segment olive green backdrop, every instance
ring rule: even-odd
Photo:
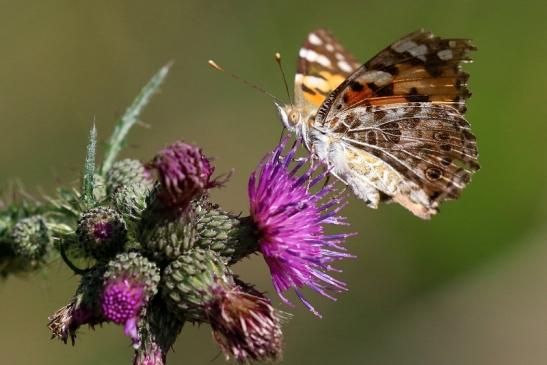
[[[468,65],[472,94],[467,115],[478,138],[482,168],[457,202],[447,203],[432,221],[422,222],[397,206],[386,206],[375,212],[354,199],[345,211],[359,235],[347,244],[359,258],[343,263],[340,277],[349,283],[350,291],[334,303],[311,294],[310,298],[325,315],[321,321],[298,305],[295,309],[283,307],[272,291],[267,268],[258,256],[237,266],[240,275],[270,293],[277,306],[295,314],[285,326],[285,364],[545,364],[547,357],[547,201],[545,138],[547,134],[547,35],[545,3],[465,0],[445,2],[425,0],[401,1],[64,1],[0,1],[0,184],[6,184],[12,176],[21,178],[31,190],[51,192],[57,182],[71,183],[79,177],[89,125],[95,120],[102,140],[109,134],[113,123],[148,78],[166,61],[176,61],[169,79],[142,117],[151,127],[133,130],[125,155],[147,160],[165,144],[180,138],[201,145],[222,173],[234,167],[236,172],[228,186],[213,195],[228,210],[247,212],[246,179],[261,157],[275,145],[281,129],[270,99],[206,67],[209,58],[285,98],[280,75],[273,60],[273,52],[280,51],[291,80],[298,48],[310,29],[327,27],[363,61],[407,33],[423,27],[445,37],[471,37],[479,48],[473,65]],[[46,273],[28,278],[12,278],[0,284],[0,351],[2,364],[131,364],[131,348],[120,327],[109,325],[95,332],[83,330],[75,348],[49,339],[46,316],[65,303],[78,281],[58,262]],[[210,337],[209,328],[186,327],[168,361],[172,364],[224,364]]]

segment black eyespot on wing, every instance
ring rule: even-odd
[[[364,85],[363,85],[360,83],[355,81],[351,81],[349,87],[350,85],[351,90],[355,92],[360,92],[364,89]]]

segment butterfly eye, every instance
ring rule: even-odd
[[[289,114],[289,119],[292,124],[296,124],[298,122],[299,116],[297,112],[294,111]]]

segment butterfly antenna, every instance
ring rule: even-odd
[[[227,74],[234,79],[270,97],[280,104],[284,103],[278,98],[271,93],[267,91],[261,87],[251,82],[246,80],[235,74],[231,72],[227,71],[216,63],[215,61],[209,59],[208,63],[210,67],[218,71],[223,72]]]
[[[275,55],[275,59],[281,73],[286,92],[291,105],[293,104],[293,102],[290,94],[287,80],[286,75],[283,68],[281,58],[281,54],[278,52],[276,52]]]

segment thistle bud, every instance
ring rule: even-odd
[[[150,188],[153,182],[153,180],[149,172],[146,168],[140,161],[132,159],[126,159],[118,161],[113,164],[111,169],[108,171],[106,184],[108,196],[111,196],[118,189],[127,185],[141,185]]]
[[[80,217],[77,228],[77,236],[85,251],[89,255],[99,260],[111,257],[122,250],[127,238],[127,229],[125,221],[115,210],[105,207],[97,207],[84,212]]]
[[[138,253],[132,252],[117,255],[114,259],[109,262],[108,267],[104,275],[104,282],[101,300],[101,304],[102,312],[105,318],[117,324],[123,324],[125,327],[125,334],[133,340],[134,344],[138,344],[139,340],[137,328],[137,322],[141,311],[151,298],[155,295],[160,278],[159,271],[156,265]]]
[[[144,184],[129,184],[119,187],[112,195],[112,202],[117,211],[125,218],[131,222],[135,222],[139,221],[148,205],[147,201],[151,191],[151,187]]]
[[[196,246],[206,249],[213,250],[229,261],[229,265],[237,262],[241,259],[259,250],[259,245],[255,235],[255,227],[249,217],[240,217],[222,210],[218,205],[209,203],[205,201],[200,201],[193,204],[194,210],[196,217],[196,229],[197,239]]]
[[[226,282],[231,282],[232,278],[228,268],[220,256],[213,251],[196,248],[180,256],[166,267],[163,272],[164,285],[162,294],[167,302],[179,316],[180,318],[195,321],[205,321],[203,305],[214,298],[211,289],[217,281]]]
[[[25,261],[36,261],[44,257],[49,251],[51,247],[51,240],[50,233],[43,217],[39,216],[34,216],[22,219],[15,224],[10,232],[12,248],[15,255]]]
[[[216,185],[211,179],[214,168],[208,159],[202,154],[201,149],[195,146],[178,141],[159,152],[149,166],[156,169],[158,173],[161,186],[157,196],[160,201],[167,207],[185,209],[192,199],[199,197],[208,189]]]
[[[151,256],[160,261],[170,261],[176,258],[193,247],[196,239],[195,224],[193,214],[184,214],[181,216],[168,217],[159,221],[153,226],[148,229],[143,235],[142,243],[143,247]]]

